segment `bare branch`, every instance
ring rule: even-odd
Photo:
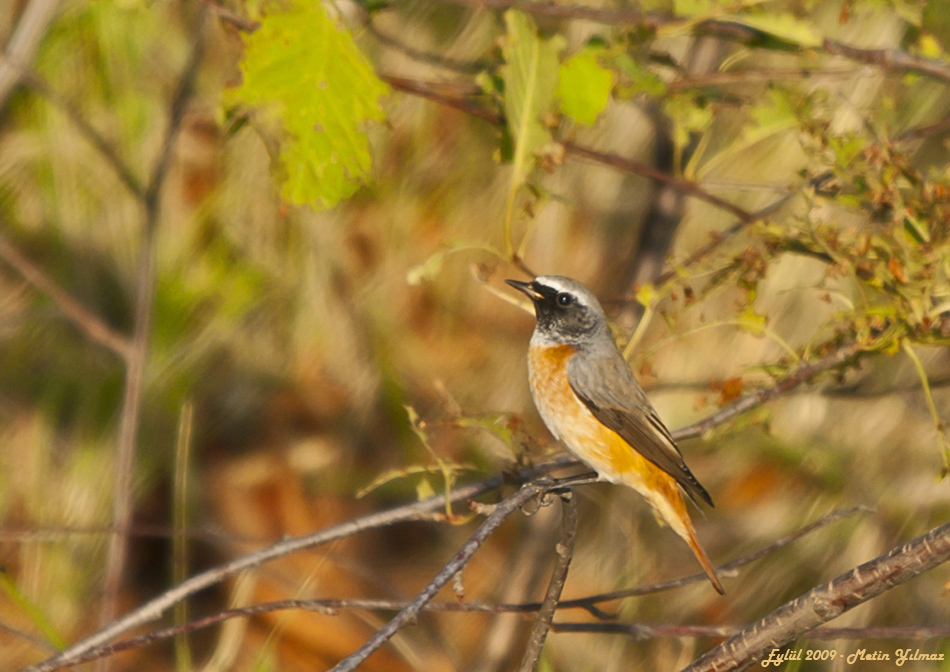
[[[727,625],[720,626],[706,625],[653,625],[614,623],[559,622],[552,625],[552,631],[567,634],[573,633],[616,634],[624,635],[635,641],[674,637],[697,637],[720,638],[733,636],[743,630],[743,626]],[[831,640],[840,639],[855,640],[878,639],[902,639],[925,640],[950,636],[950,626],[930,626],[926,627],[874,627],[852,628],[814,628],[801,638],[812,640]]]
[[[950,116],[934,123],[910,129],[899,135],[894,141],[901,143],[923,139],[933,135],[944,133],[950,131]]]
[[[25,672],[48,672],[68,666],[87,653],[110,642],[125,632],[160,618],[165,611],[182,600],[239,572],[294,553],[326,544],[370,530],[414,520],[433,520],[431,513],[445,508],[446,498],[443,494],[428,499],[379,512],[325,529],[303,537],[286,539],[260,551],[237,558],[228,563],[194,576],[153,599],[57,655],[26,668]],[[497,489],[505,483],[522,483],[558,468],[573,464],[573,460],[565,456],[539,466],[506,476],[496,476],[477,483],[455,488],[448,499],[453,503],[467,500]]]
[[[880,67],[885,70],[900,72],[913,72],[950,83],[950,69],[945,62],[911,55],[898,49],[860,49],[834,40],[824,39],[822,47],[829,54],[843,56],[851,60]]]
[[[58,668],[62,669],[126,651],[137,649],[184,634],[213,626],[229,619],[287,610],[303,610],[335,615],[337,608],[330,603],[352,606],[348,600],[299,600],[291,599],[257,604],[220,612],[182,625],[170,627],[151,633],[94,649]],[[617,634],[626,636],[638,642],[652,639],[682,637],[729,637],[741,631],[744,626],[726,625],[721,626],[703,625],[650,625],[613,623],[561,622],[551,624],[551,631],[563,634]],[[833,640],[902,639],[922,640],[950,637],[950,626],[933,626],[923,627],[905,626],[899,627],[828,628],[816,628],[808,632],[805,638],[812,640]],[[433,603],[426,606],[425,611],[475,611],[457,608],[468,606],[455,603]],[[389,601],[355,600],[368,609],[394,610]],[[0,625],[0,629],[5,629],[13,635],[28,639],[43,648],[50,648],[48,644]],[[374,607],[374,602],[385,606]]]
[[[473,75],[489,68],[489,64],[485,60],[465,61],[454,59],[435,53],[424,52],[409,45],[397,38],[382,32],[377,28],[370,18],[363,24],[367,31],[380,43],[392,49],[396,50],[417,61],[456,72]]]
[[[816,626],[833,619],[856,606],[947,561],[950,557],[950,523],[936,528],[916,539],[852,570],[784,605],[684,668],[683,672],[717,672],[746,669],[762,658],[771,650],[803,636]]]
[[[192,94],[204,49],[203,27],[206,11],[203,7],[198,10],[192,41],[191,54],[170,107],[168,124],[160,153],[155,163],[143,199],[145,210],[144,233],[140,256],[135,317],[131,348],[127,361],[122,409],[119,424],[115,473],[115,496],[113,506],[113,519],[117,532],[110,536],[106,559],[103,600],[99,620],[101,626],[114,620],[118,592],[121,586],[127,551],[127,537],[118,531],[129,529],[132,515],[132,486],[138,429],[148,352],[148,345],[156,280],[155,263],[156,249],[156,229],[160,214],[160,193],[168,170],[173,146],[179,132],[186,105]]]
[[[456,92],[447,92],[447,85],[443,83],[422,82],[392,75],[380,74],[380,78],[395,89],[425,98],[444,106],[453,108],[475,117],[481,118],[495,125],[501,125],[505,123],[504,117],[499,113],[482,107],[456,94],[459,86],[455,86]],[[464,96],[475,92],[471,87],[465,87]]]
[[[85,333],[92,340],[106,347],[127,360],[131,351],[131,345],[128,338],[118,333],[75,299],[63,288],[41,270],[12,244],[4,235],[0,234],[0,258],[18,272],[28,283],[51,299],[68,319]]]
[[[493,511],[450,561],[412,602],[380,630],[365,644],[333,668],[331,672],[351,672],[384,644],[404,626],[413,621],[422,609],[457,572],[461,571],[475,552],[498,526],[512,513],[530,500],[547,490],[545,486],[532,482],[521,487],[518,492],[499,503]]]
[[[83,652],[70,655],[63,661],[45,661],[55,665],[30,669],[59,669],[94,660],[123,651],[138,648],[185,633],[213,626],[229,619],[284,610],[297,609],[334,614],[339,610],[360,609],[375,611],[401,611],[409,605],[408,601],[373,599],[324,599],[293,599],[262,603],[223,611],[183,625],[175,626],[113,644],[101,644],[84,648]],[[302,539],[289,540],[277,546],[293,545],[293,549],[276,555],[273,548],[263,551],[269,556],[264,559],[257,558],[256,564],[373,528],[402,521],[422,518],[423,512],[444,508],[444,498],[439,497],[429,501],[401,507],[396,510],[373,515],[374,522],[363,519],[350,522],[350,531],[328,537],[336,528],[307,537],[312,543],[302,544]],[[612,618],[595,607],[593,603],[647,594],[706,579],[705,574],[697,574],[680,580],[571,600],[558,602],[557,609],[582,608],[604,619]],[[720,568],[721,573],[747,564],[837,520],[869,509],[858,507],[852,509],[835,511],[801,529]],[[461,613],[529,613],[541,610],[542,603],[496,604],[454,601],[450,602],[431,602],[424,606],[424,611]],[[206,575],[191,578],[190,582],[197,584],[184,595],[180,595],[177,601],[234,573],[252,566],[243,558],[229,564],[232,570],[211,570],[217,574],[212,580],[196,581]],[[478,494],[483,483],[470,485],[455,493],[454,501]],[[154,619],[170,606],[169,602],[157,614],[124,628],[122,632]],[[501,485],[501,478],[489,479],[495,488]],[[572,632],[568,623],[564,632]],[[562,631],[556,624],[553,630]],[[621,632],[609,629],[605,632]]]
[[[750,410],[809,380],[820,373],[830,370],[843,364],[860,353],[860,345],[850,342],[821,359],[811,363],[804,364],[775,385],[745,396],[737,402],[717,413],[697,423],[673,432],[673,437],[678,441],[699,436],[710,429],[729,421]]]
[[[278,543],[262,551],[239,558],[227,564],[195,576],[142,606],[56,656],[29,668],[29,672],[46,672],[57,668],[95,648],[108,643],[128,630],[156,619],[167,609],[181,600],[240,571],[295,552],[359,533],[365,530],[423,517],[427,513],[437,510],[445,505],[445,496],[437,496],[424,501],[374,514],[303,537]],[[750,395],[710,418],[672,433],[677,440],[699,435],[711,428],[725,422],[806,381],[818,373],[835,367],[857,353],[857,345],[848,345],[817,362],[803,367],[775,386]],[[454,490],[450,501],[456,502],[471,498],[497,488],[506,480],[499,476]],[[577,461],[567,455],[533,469],[524,470],[508,478],[521,482],[560,467],[576,465]],[[569,606],[562,601],[559,607]]]
[[[560,602],[559,608],[585,608],[598,618],[611,619],[615,617],[595,607],[599,603],[625,598],[641,596],[678,588],[695,582],[708,580],[708,576],[703,572],[669,581],[604,593]],[[734,575],[738,568],[754,562],[810,533],[818,530],[842,519],[856,514],[871,511],[868,507],[859,506],[848,509],[834,511],[796,531],[789,534],[753,552],[717,567],[717,572],[722,576]]]
[[[536,668],[545,640],[550,629],[562,590],[565,583],[573,555],[577,529],[577,505],[572,491],[568,490],[560,495],[562,507],[562,522],[559,540],[556,544],[556,561],[545,597],[531,631],[521,665],[518,672],[533,672]]]
[[[666,84],[667,91],[677,91],[735,84],[746,84],[754,82],[763,82],[767,83],[802,78],[806,79],[843,78],[860,76],[865,72],[863,68],[848,67],[820,69],[811,68],[765,69],[749,69],[730,71],[718,71],[695,75],[674,80]]]
[[[29,65],[49,24],[53,19],[58,8],[58,0],[30,0],[21,14],[15,30],[8,42],[3,59],[0,63],[0,108],[4,107],[10,93],[20,81],[22,68]]]
[[[145,193],[145,187],[126,162],[120,158],[114,147],[91,124],[81,113],[78,108],[53,89],[34,71],[27,69],[21,69],[21,76],[24,83],[66,115],[86,139],[100,153],[132,195],[140,199],[144,199]]]
[[[649,31],[666,26],[689,26],[691,18],[641,12],[638,8],[625,9],[603,8],[579,5],[565,5],[544,3],[527,0],[442,0],[448,3],[483,9],[503,10],[514,8],[533,15],[562,19],[580,19],[610,25],[635,25]],[[950,82],[950,69],[945,62],[911,55],[898,49],[863,49],[825,38],[820,48],[828,54],[842,56],[854,61],[896,72],[913,72],[946,82]],[[693,33],[743,42],[759,37],[762,32],[746,25],[730,22],[727,18],[696,23],[692,27]]]
[[[592,160],[602,164],[611,166],[633,174],[638,174],[669,185],[680,192],[711,204],[732,214],[744,223],[750,223],[756,220],[755,215],[704,190],[699,184],[687,179],[677,178],[657,170],[649,166],[628,160],[618,155],[607,152],[602,152],[582,146],[570,141],[562,142],[567,153]]]

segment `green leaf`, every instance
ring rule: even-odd
[[[641,94],[651,97],[658,98],[666,94],[667,86],[659,76],[625,53],[620,53],[615,57],[614,62],[621,72],[629,78],[628,82],[624,81],[624,92],[629,98]]]
[[[503,53],[505,64],[500,71],[505,81],[504,96],[504,111],[510,131],[515,141],[513,187],[523,184],[534,166],[534,157],[552,142],[551,134],[541,122],[541,115],[551,111],[557,90],[559,69],[558,52],[564,47],[564,38],[558,35],[546,40],[538,37],[536,27],[527,15],[517,10],[510,10],[505,13],[505,21],[507,29]]]
[[[750,115],[753,123],[744,129],[742,141],[744,146],[757,142],[767,137],[771,137],[779,133],[798,127],[800,122],[795,110],[790,101],[787,93],[780,89],[769,89],[766,93],[765,98],[750,108]]]
[[[246,39],[246,51],[241,66],[244,82],[229,98],[247,105],[264,107],[276,113],[286,135],[279,155],[284,174],[282,194],[289,202],[328,208],[354,193],[369,177],[371,162],[368,141],[363,126],[365,121],[384,118],[378,99],[388,91],[346,30],[334,24],[321,4],[300,2],[284,12],[268,15],[257,30]]]
[[[736,323],[739,328],[755,336],[762,336],[766,334],[767,318],[763,315],[756,313],[750,306],[738,316]]]
[[[589,125],[593,125],[597,117],[606,107],[613,84],[613,74],[598,63],[597,56],[603,49],[596,47],[587,47],[561,66],[557,95],[561,101],[561,111],[580,122]]]

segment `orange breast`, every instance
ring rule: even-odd
[[[673,478],[644,458],[619,435],[599,422],[570,387],[566,367],[575,352],[573,347],[564,345],[548,346],[533,345],[529,351],[529,377],[532,394],[539,412],[550,431],[576,456],[608,480],[623,483],[633,488],[652,501],[656,497],[679,499],[678,489]]]

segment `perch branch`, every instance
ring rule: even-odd
[[[560,495],[562,514],[560,537],[556,544],[556,561],[545,597],[540,606],[538,615],[532,627],[520,667],[518,672],[532,672],[536,669],[545,640],[550,629],[567,576],[573,555],[577,529],[577,504],[572,491],[568,490]]]
[[[852,570],[784,605],[692,663],[682,672],[718,672],[747,669],[773,649],[803,636],[817,626],[833,619],[856,606],[947,561],[950,557],[950,523],[933,529],[928,533]]]
[[[330,672],[351,672],[397,633],[399,629],[413,621],[424,607],[458,572],[462,570],[472,556],[497,527],[512,513],[532,499],[546,491],[545,486],[532,482],[524,485],[513,495],[499,503],[471,537],[436,576],[410,604],[373,635],[369,641],[333,668]]]

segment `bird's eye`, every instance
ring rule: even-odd
[[[572,304],[575,298],[570,294],[565,292],[562,292],[557,295],[556,300],[558,305],[562,307],[566,307]]]

